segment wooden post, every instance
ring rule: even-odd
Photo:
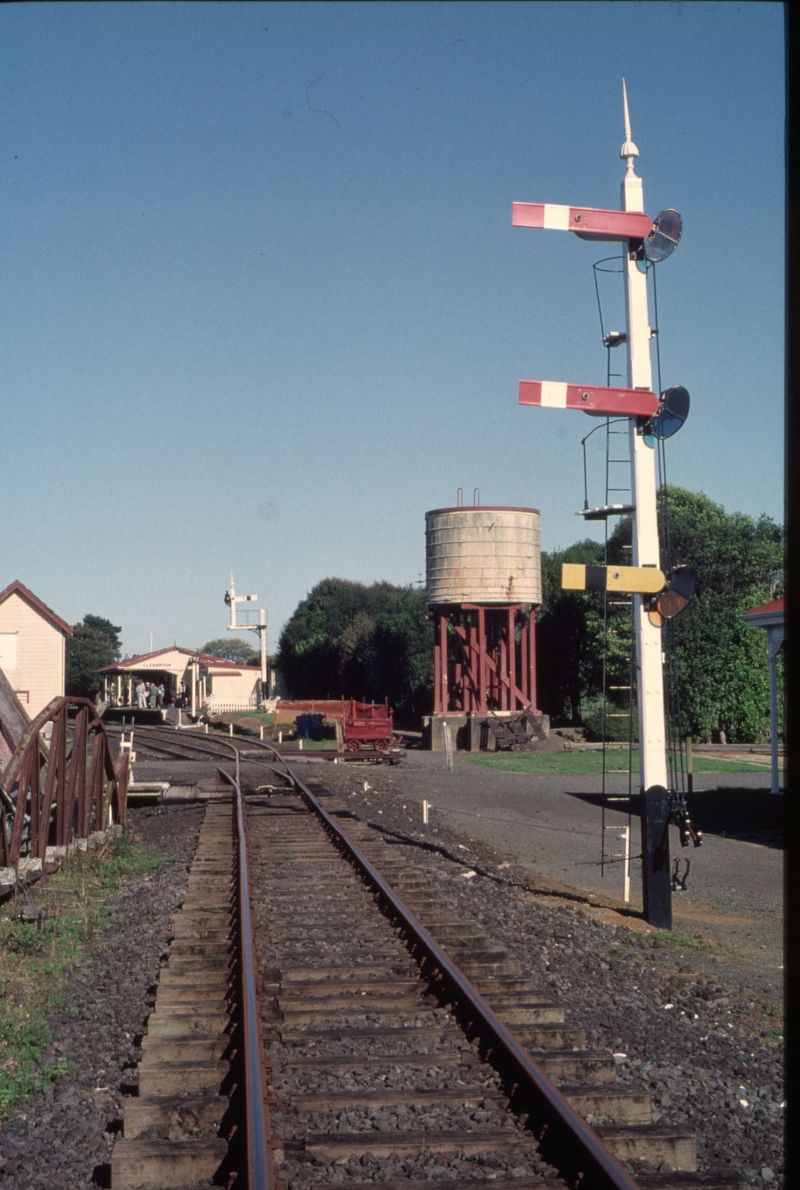
[[[439,637],[439,626],[440,612],[435,612],[434,627],[434,678],[433,707],[434,714],[441,712],[441,668],[442,664],[441,653],[441,645]]]
[[[448,672],[449,666],[448,649],[447,619],[445,613],[439,613],[440,668],[440,680],[441,684],[439,696],[441,713],[446,713],[449,707]]]
[[[536,668],[536,628],[535,615],[536,609],[532,608],[529,616],[528,631],[528,695],[533,709],[538,712]]]
[[[452,737],[451,732],[451,725],[446,721],[443,726],[447,760],[447,766],[450,773],[454,772],[454,754]]]
[[[516,684],[516,647],[515,632],[516,608],[509,607],[507,613],[508,655],[509,699],[509,710],[512,714],[517,711]]]

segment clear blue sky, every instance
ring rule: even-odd
[[[299,600],[324,576],[411,583],[424,571],[424,513],[480,488],[483,502],[539,507],[544,547],[561,548],[584,536],[581,439],[592,425],[583,415],[517,406],[519,378],[604,383],[606,367],[591,272],[603,246],[510,226],[512,200],[617,207],[622,174],[621,78],[625,76],[648,213],[673,205],[684,217],[684,240],[658,273],[663,382],[685,384],[693,398],[690,420],[668,448],[669,479],[741,512],[783,520],[783,11],[780,3],[696,3],[20,4],[0,6],[0,311],[3,505],[0,588],[17,577],[71,623],[91,611],[120,624],[128,653],[178,642],[193,647],[224,633],[228,613],[222,601],[232,568],[239,593],[256,592],[270,611],[270,647]],[[619,293],[608,290],[610,324]]]

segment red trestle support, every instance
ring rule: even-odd
[[[455,606],[439,607],[434,610],[434,714],[463,714],[486,715],[498,710],[516,712],[529,708],[537,713],[535,623],[535,611],[519,604],[501,606],[491,605],[461,604]]]

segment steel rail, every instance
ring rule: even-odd
[[[464,975],[432,938],[426,929],[287,763],[285,757],[269,745],[262,744],[286,770],[286,776],[336,841],[356,865],[424,955],[430,973],[448,984],[462,1012],[468,1016],[467,1028],[479,1032],[484,1041],[491,1041],[487,1057],[500,1057],[512,1087],[512,1097],[538,1109],[539,1126],[534,1134],[542,1145],[560,1161],[562,1177],[569,1171],[573,1185],[583,1190],[641,1190],[637,1184],[555,1086],[537,1066]],[[261,1130],[264,1140],[263,1162],[258,1174],[248,1175],[248,1190],[272,1190],[272,1174],[266,1137],[268,1133],[265,1116],[266,1091],[256,1004],[252,938],[250,934],[250,991],[243,989],[244,1038],[246,1062],[254,1063],[255,1075],[246,1076],[248,1160],[252,1141]],[[219,769],[219,773],[235,788],[237,825],[243,862],[239,871],[240,924],[251,926],[249,894],[246,890],[247,862],[238,749],[224,740],[216,740],[217,747],[230,749],[236,757],[236,778]],[[273,767],[254,760],[247,762],[278,772]],[[243,937],[243,968],[248,968]]]
[[[225,738],[209,739],[204,733],[188,736],[184,732],[177,740],[173,733],[157,728],[140,728],[138,748],[144,751],[149,750],[163,757],[181,760],[191,760],[199,763],[233,759],[224,750],[236,752],[236,747]],[[263,761],[248,756],[245,762],[260,765],[285,779],[285,774]],[[274,755],[271,748],[267,755]]]
[[[512,1098],[521,1095],[538,1108],[538,1115],[545,1117],[536,1137],[541,1144],[546,1139],[548,1151],[558,1145],[565,1146],[574,1184],[584,1190],[640,1190],[637,1184],[555,1086],[540,1070],[468,980],[438,945],[413,913],[404,904],[367,858],[347,835],[276,751],[295,787],[360,870],[423,952],[432,972],[437,971],[455,993],[462,1010],[466,1008],[471,1015],[470,1026],[479,1026],[482,1038],[489,1037],[505,1060],[503,1064],[512,1076]]]
[[[256,965],[250,897],[248,854],[240,776],[240,760],[238,748],[223,741],[216,741],[219,746],[230,748],[235,757],[235,775],[231,776],[221,768],[217,770],[233,786],[237,844],[237,883],[239,950],[241,969],[242,1015],[246,1126],[246,1190],[272,1190],[274,1183],[269,1139],[270,1131],[268,1117],[265,1069],[261,1044],[260,1016],[256,987]]]
[[[152,750],[163,751],[154,741],[170,741],[169,745],[176,753],[182,740],[186,747],[201,754],[211,754],[215,742],[225,743],[227,741],[194,729],[182,729],[177,739],[175,730],[168,727],[148,724],[139,726],[136,730],[141,743],[139,747],[146,748],[149,741]],[[239,738],[240,747],[246,752],[259,751],[291,756],[300,755],[309,761],[335,758],[347,762],[367,761],[379,759],[395,764],[402,758],[402,753],[367,751],[352,752],[348,751],[340,752],[334,749],[315,749],[306,751],[295,748],[287,748],[285,753],[278,753],[278,749],[258,738]],[[115,736],[123,729],[109,723],[106,728],[109,733]],[[204,740],[210,747],[201,747]]]
[[[149,745],[154,751],[167,751],[176,753],[182,748],[198,753],[199,757],[220,755],[218,748],[221,747],[230,749],[234,747],[228,739],[211,737],[204,733],[183,731],[177,737],[175,732],[156,727],[140,726],[136,731],[140,747],[145,748]],[[249,743],[260,745],[262,741],[249,741]],[[117,731],[112,729],[113,737],[117,738]]]

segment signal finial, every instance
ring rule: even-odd
[[[626,86],[624,78],[623,81],[623,103],[624,131],[625,141],[620,151],[620,157],[626,160],[627,168],[627,173],[634,173],[634,162],[639,153],[638,149],[631,139],[631,131]]]

